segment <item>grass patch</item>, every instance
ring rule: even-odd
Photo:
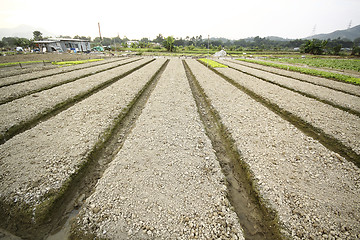
[[[68,61],[54,62],[51,63],[54,65],[64,66],[68,66],[73,65],[86,63],[90,62],[94,62],[103,60],[105,59],[89,59],[87,60]]]
[[[203,62],[204,62],[204,63],[209,65],[213,68],[228,68],[228,66],[222,64],[212,60],[204,58],[200,58],[202,59],[198,59]]]
[[[335,73],[324,71],[295,66],[292,66],[276,63],[265,62],[260,60],[246,59],[238,59],[236,60],[243,61],[253,63],[261,64],[261,65],[273,67],[291,71],[298,72],[310,75],[326,78],[354,84],[359,85],[360,85],[360,78],[356,78],[351,76]]]

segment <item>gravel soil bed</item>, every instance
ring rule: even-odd
[[[0,79],[3,78],[19,75],[24,74],[40,71],[50,70],[51,69],[58,68],[58,66],[54,65],[49,62],[42,63],[40,62],[41,63],[28,64],[24,66],[23,63],[21,68],[20,65],[14,66],[13,64],[12,66],[0,67]],[[1,83],[1,79],[0,81]]]
[[[343,111],[326,104],[304,96],[295,92],[285,89],[257,78],[253,77],[230,68],[217,68],[216,70],[233,80],[264,98],[277,105],[281,108],[297,116],[328,134],[341,141],[345,145],[351,148],[358,154],[360,154],[360,118],[352,114]]]
[[[108,70],[88,77],[82,78],[76,81],[65,84],[43,91],[14,100],[5,104],[0,105],[0,136],[2,136],[12,127],[27,123],[33,119],[50,111],[64,102],[73,99],[77,96],[90,91],[98,86],[139,66],[151,60],[152,59],[149,58],[141,60]]]
[[[6,55],[7,56],[0,55],[0,63],[16,62],[27,61],[66,61],[83,60],[95,58],[103,58],[106,56],[103,54],[85,54],[79,53],[75,54],[71,53],[44,53],[46,54],[40,53],[28,53],[24,54]]]
[[[220,166],[216,159],[211,143],[206,135],[195,104],[182,63],[179,59],[172,59],[165,70],[130,134],[119,152],[97,184],[95,192],[88,198],[74,224],[75,233],[103,239],[188,239],[192,238],[207,239],[243,239],[242,232],[235,213],[231,208],[226,197],[226,188]],[[75,234],[75,238],[80,236]]]
[[[355,96],[351,95],[324,87],[304,82],[290,78],[274,74],[245,66],[227,62],[223,62],[226,63],[230,66],[253,75],[284,86],[299,91],[312,95],[318,99],[328,101],[342,107],[351,109],[360,112],[360,97]]]
[[[161,67],[165,60],[156,60],[146,66],[62,112],[50,119],[29,130],[17,135],[0,146],[0,201],[1,206],[11,206],[9,212],[5,216],[16,219],[18,213],[26,212],[23,221],[29,221],[29,217],[32,218],[33,223],[37,223],[51,207],[51,201],[64,191],[71,177],[77,174],[82,165],[86,162],[90,153],[97,145],[103,141],[109,128],[113,125],[117,117],[125,111],[134,98],[150,79],[153,74]]]
[[[35,91],[40,91],[45,88],[51,88],[52,86],[56,86],[79,78],[87,76],[90,74],[95,74],[96,72],[104,70],[108,68],[114,67],[122,63],[133,61],[133,59],[129,59],[124,61],[118,62],[114,62],[107,64],[78,70],[52,76],[42,78],[30,81],[23,82],[18,84],[7,86],[0,88],[0,102],[5,102],[11,100],[15,98],[21,97],[27,94],[37,92]]]
[[[291,71],[288,71],[271,67],[267,66],[264,66],[257,64],[246,62],[235,60],[226,60],[225,62],[229,63],[230,62],[235,63],[239,65],[243,65],[254,68],[282,75],[287,76],[309,82],[327,87],[329,87],[354,94],[359,96],[360,94],[360,86],[328,79],[309,75],[295,72]]]
[[[34,72],[26,73],[14,76],[6,77],[0,79],[0,86],[2,86],[14,84],[20,82],[27,81],[33,79],[41,78],[46,77],[53,75],[64,73],[76,70],[85,69],[83,68],[93,67],[105,64],[107,63],[116,62],[123,60],[124,59],[108,59],[100,61],[79,64],[68,66],[61,67],[57,66],[56,68],[44,70],[36,72]]]
[[[294,239],[360,239],[360,170],[352,163],[326,148],[318,142],[302,133],[295,127],[211,71],[194,60],[186,60],[192,71],[207,95],[210,99],[213,106],[218,112],[222,122],[231,133],[237,147],[254,178],[255,188],[266,204],[277,212],[282,232],[285,236]]]

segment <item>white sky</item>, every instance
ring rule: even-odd
[[[34,1],[26,0],[0,0],[0,28],[11,28],[23,24],[30,25],[37,28],[43,28],[57,35],[68,35],[73,36],[77,35],[94,37],[98,36],[98,21],[101,26],[102,37],[114,37],[119,34],[122,39],[125,35],[131,39],[138,39],[143,37],[154,38],[160,33],[165,36],[183,37],[201,35],[205,38],[209,37],[223,37],[231,39],[237,39],[255,36],[278,36],[288,38],[300,38],[312,35],[313,29],[316,24],[316,34],[327,33],[341,29],[346,29],[352,20],[352,26],[360,25],[360,0],[223,0],[219,1],[203,0],[183,0],[179,1],[165,0],[104,0],[100,1],[78,0],[64,0],[58,1],[38,0]]]

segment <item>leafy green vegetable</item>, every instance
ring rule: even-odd
[[[209,65],[213,68],[227,68],[228,66],[222,64],[212,60],[204,58],[200,58],[202,59],[198,59],[203,62],[204,62],[204,63]]]
[[[102,60],[105,60],[103,59],[87,59],[89,60],[85,60],[71,61],[66,61],[56,62],[52,62],[53,65],[58,65],[62,66],[66,65],[66,66],[85,63],[92,62],[94,62]]]
[[[12,62],[4,63],[0,63],[0,67],[2,67],[14,65],[24,64],[31,63],[41,63],[44,61],[25,61],[23,62]],[[47,62],[46,60],[45,62]]]

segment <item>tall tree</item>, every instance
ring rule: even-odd
[[[175,50],[174,47],[174,41],[175,41],[173,37],[171,36],[169,36],[165,39],[167,40],[164,40],[163,44],[166,49],[171,52]]]
[[[164,39],[165,38],[161,35],[163,34],[160,34],[152,41],[160,44],[163,43]]]
[[[40,31],[34,31],[33,34],[33,39],[36,41],[42,40],[43,39],[42,34]]]

